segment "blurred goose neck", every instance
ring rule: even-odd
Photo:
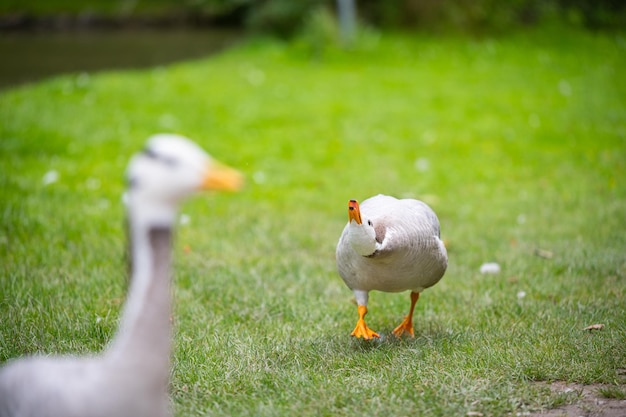
[[[140,372],[158,374],[164,384],[167,384],[169,365],[171,330],[170,317],[171,313],[170,268],[172,231],[171,226],[163,225],[151,226],[133,221],[131,216],[130,232],[131,270],[131,281],[127,299],[123,311],[119,330],[108,353],[118,361],[128,361],[127,366],[136,367]]]

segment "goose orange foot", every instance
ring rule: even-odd
[[[414,331],[412,323],[412,318],[408,316],[406,316],[400,325],[399,325],[394,329],[392,333],[397,337],[400,338],[405,332],[409,333],[411,337],[414,337]]]
[[[351,334],[353,336],[359,338],[361,337],[366,340],[369,340],[375,337],[378,338],[380,337],[378,333],[375,332],[369,328],[364,320],[364,317],[367,313],[367,307],[363,306],[358,306],[359,320],[358,320],[355,328]]]
[[[411,337],[414,337],[414,331],[412,322],[412,318],[414,313],[415,304],[416,304],[419,298],[420,294],[419,292],[411,292],[410,297],[411,301],[409,313],[404,319],[401,324],[394,329],[392,333],[397,337],[401,337],[405,332],[409,333]]]

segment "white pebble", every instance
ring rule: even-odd
[[[484,263],[480,268],[480,273],[483,274],[498,274],[501,270],[500,265],[496,263]]]
[[[179,224],[182,226],[187,225],[190,223],[191,219],[189,215],[185,214],[181,214],[179,218]]]
[[[50,170],[43,176],[42,181],[43,185],[48,185],[58,181],[59,177],[59,173],[55,170]]]
[[[262,171],[258,171],[253,174],[253,181],[258,184],[264,184],[266,181],[266,174]]]
[[[564,96],[571,96],[572,92],[572,88],[570,84],[567,80],[561,79],[558,84],[558,89],[560,93]]]
[[[429,170],[430,168],[430,163],[428,159],[426,158],[421,157],[421,158],[416,159],[414,163],[415,169],[420,172],[425,172]]]

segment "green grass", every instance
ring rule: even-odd
[[[609,386],[598,389],[599,393],[602,397],[612,399],[626,400],[626,393],[622,388],[614,386]]]
[[[174,131],[191,136],[221,160],[243,170],[249,182],[241,194],[211,194],[189,200],[182,209],[191,222],[179,228],[176,241],[175,318],[176,327],[172,389],[176,415],[301,416],[405,415],[462,416],[471,411],[497,416],[555,406],[566,400],[532,381],[562,381],[612,384],[623,392],[626,345],[626,77],[626,37],[545,29],[493,39],[366,34],[353,51],[344,52],[328,47],[312,59],[306,43],[251,42],[215,57],[151,70],[68,75],[0,94],[0,361],[27,353],[89,352],[102,349],[113,334],[126,288],[122,205],[123,171],[130,156],[155,131]],[[451,259],[444,280],[423,294],[415,310],[416,338],[365,342],[348,337],[358,317],[349,292],[334,269],[334,247],[347,218],[346,200],[381,193],[425,199],[438,212]],[[368,325],[387,336],[408,310],[409,294],[371,293]],[[499,275],[480,275],[479,266],[491,260],[503,266]],[[59,181],[45,186],[41,180],[50,169],[58,171]],[[598,322],[606,327],[591,333],[582,329]],[[551,252],[551,257],[536,256],[537,249]]]

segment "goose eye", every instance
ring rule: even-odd
[[[372,227],[373,227],[373,225],[372,221],[368,219],[368,225]]]
[[[144,155],[150,158],[161,162],[168,166],[172,167],[176,167],[178,165],[178,161],[176,159],[160,155],[151,149],[150,148],[146,148],[142,151]]]

